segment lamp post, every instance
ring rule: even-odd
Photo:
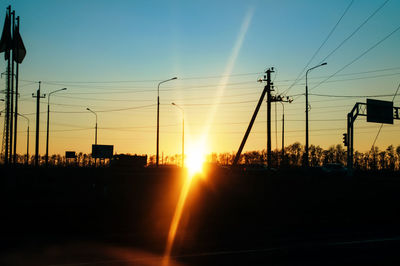
[[[46,151],[45,162],[47,166],[48,164],[48,158],[49,140],[49,123],[50,105],[50,96],[55,93],[61,91],[67,90],[67,88],[61,88],[63,89],[56,90],[48,94],[47,118],[47,128],[46,145]]]
[[[306,70],[306,93],[305,91],[306,100],[305,106],[306,110],[306,135],[305,154],[305,166],[308,167],[309,165],[309,154],[308,156],[309,150],[309,137],[308,118],[308,113],[309,109],[308,98],[308,72],[314,69],[328,64],[325,62]]]
[[[30,122],[29,118],[24,115],[23,115],[19,113],[18,114],[18,115],[26,119],[28,123],[27,132],[27,148],[26,163],[28,166],[29,162],[29,134]]]
[[[282,118],[282,161],[284,160],[284,156],[285,152],[284,149],[285,145],[284,147],[284,112],[285,108],[284,110],[284,105],[282,101],[280,101],[281,104],[283,109]]]
[[[178,105],[174,103],[171,104],[175,106],[178,108],[182,111],[182,168],[184,168],[184,109]]]
[[[156,146],[156,165],[158,168],[159,164],[159,108],[160,104],[159,95],[159,88],[161,84],[172,80],[176,80],[177,78],[178,77],[173,77],[173,78],[162,81],[158,83],[157,92],[157,129]]]
[[[95,115],[96,119],[95,130],[95,145],[97,145],[97,114],[89,108],[86,108],[86,110],[87,110]],[[95,158],[95,167],[97,164],[97,158]],[[92,155],[93,157],[93,154]]]
[[[86,108],[86,110],[87,110],[95,115],[96,119],[95,130],[95,145],[97,145],[97,114],[89,108]]]

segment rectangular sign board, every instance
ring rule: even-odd
[[[113,156],[113,145],[97,145],[93,144],[92,147],[92,158],[99,158],[103,159],[108,158],[112,158]]]
[[[74,151],[66,151],[65,156],[68,160],[69,159],[76,158],[76,152]]]
[[[383,123],[388,124],[393,124],[393,102],[387,101],[375,100],[371,99],[367,99],[367,122]]]

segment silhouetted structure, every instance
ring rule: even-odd
[[[19,17],[15,18],[15,11],[11,11],[11,6],[8,6],[2,34],[0,42],[0,53],[4,52],[7,65],[6,76],[7,74],[5,104],[6,116],[4,120],[4,127],[2,145],[1,151],[4,156],[4,160],[5,164],[16,160],[17,128],[18,106],[18,80],[19,70],[18,66],[23,60],[26,54],[26,50],[19,32]],[[16,62],[16,72],[14,76],[14,62]],[[16,88],[14,92],[14,78]],[[15,107],[14,104],[14,93],[15,95]],[[17,24],[15,24],[15,20],[17,20]]]
[[[115,167],[134,168],[143,167],[147,165],[147,155],[142,156],[136,155],[117,154],[119,155],[114,155],[112,160],[111,162],[111,166]]]

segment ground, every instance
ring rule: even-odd
[[[197,177],[193,179],[175,240],[170,264],[183,265],[309,265],[399,264],[397,252],[400,246],[399,207],[400,174],[389,172],[356,172],[353,177],[342,175],[326,175],[321,172],[292,169],[269,171],[262,170],[217,168],[210,169],[208,177]],[[179,168],[145,168],[139,169],[117,168],[2,168],[1,189],[1,211],[0,265],[160,265],[169,227],[178,197],[185,178]]]

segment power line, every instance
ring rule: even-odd
[[[345,65],[327,78],[320,82],[315,86],[310,90],[312,90],[316,88],[343,70],[352,64],[357,61],[365,55],[387,39],[395,33],[400,29],[400,26],[397,27],[397,28],[380,40],[372,46],[366,50],[354,59]]]
[[[343,79],[338,79],[326,81],[326,83],[344,82],[345,81],[362,80],[378,78],[391,76],[395,76],[400,75],[400,72],[396,73],[384,74],[371,76],[359,77]],[[296,85],[305,85],[305,83],[299,83]],[[317,82],[313,82],[311,83],[309,82],[308,84],[314,84]],[[328,77],[330,76],[325,76],[325,78]],[[317,79],[322,79],[320,78],[319,78]],[[339,76],[338,74],[337,76]]]
[[[373,149],[377,140],[378,136],[379,136],[381,131],[384,124],[382,123],[380,126],[380,127],[374,140],[372,145],[371,150]],[[396,97],[400,87],[400,84],[399,84],[394,95],[393,96],[392,102],[394,102],[395,97]]]
[[[313,94],[308,94],[310,95],[324,97],[329,97],[346,98],[356,98],[373,97],[377,97],[375,98],[382,97],[387,97],[396,95],[394,94],[375,95],[335,95],[321,94],[317,94],[311,93]]]
[[[389,0],[387,0],[381,5],[362,23],[346,38],[334,49],[324,58],[319,62],[322,63],[324,62],[339,49],[351,38],[370,20],[375,14],[379,12],[379,10],[383,8]],[[290,86],[285,92],[286,93],[294,86]]]
[[[354,2],[354,0],[352,0],[347,7],[339,19],[324,40],[319,47],[314,53],[307,63],[298,75],[295,80],[285,92],[287,93],[294,85],[296,85],[299,79],[302,75],[306,69],[313,60],[318,53],[328,40],[336,29],[339,24],[343,18]]]
[[[124,108],[115,109],[103,110],[98,110],[95,112],[115,112],[120,111],[133,110],[145,108],[156,106],[156,104],[150,104],[152,105],[147,105],[139,106]],[[59,113],[74,114],[85,113],[89,113],[85,111],[52,111],[52,113]],[[37,113],[26,113],[28,114],[22,114],[27,116],[35,114]],[[39,112],[42,113],[47,113],[45,112]]]
[[[153,88],[152,90],[128,91],[118,91],[96,92],[72,92],[63,94],[65,95],[55,95],[55,97],[63,98],[78,99],[86,100],[103,101],[132,101],[134,100],[120,99],[97,98],[74,96],[69,96],[65,94],[74,95],[82,95],[117,94],[124,94],[147,93],[154,92]],[[377,78],[391,76],[395,76],[400,75],[400,71],[399,73],[395,73],[383,74],[372,76],[351,78],[345,79],[332,80],[326,81],[330,83],[335,82],[342,82],[356,80],[360,80]],[[217,85],[207,85],[204,87],[199,87],[199,86],[184,88],[184,92],[188,90],[194,90],[198,89],[204,91],[205,87],[213,89],[219,86]],[[364,73],[368,73],[382,71],[386,70],[376,70],[374,71],[370,71],[354,73],[342,74],[343,76],[356,75]],[[250,87],[231,88],[230,91],[237,90],[246,90],[258,88],[255,84],[254,86]],[[253,82],[245,82],[241,83],[235,83],[230,85],[234,85],[253,84]],[[254,92],[248,93],[242,95],[252,95],[259,94],[259,92]],[[323,76],[313,79],[329,78],[329,76]],[[224,97],[235,97],[240,95],[228,95]],[[202,99],[212,99],[215,97],[202,97]],[[170,91],[170,89],[164,89],[161,91]],[[154,100],[146,99],[142,101],[152,101]],[[275,87],[281,87],[284,85],[277,85]],[[199,97],[195,98],[188,98],[191,99],[199,99]],[[189,100],[186,97],[185,100]],[[340,74],[336,76],[341,76]]]
[[[81,85],[86,83],[89,84],[93,83],[94,84],[108,84],[116,82],[130,82],[134,83],[139,82],[143,82],[140,80],[134,80],[130,81],[89,81],[85,82],[75,81],[45,81],[41,83],[50,85],[65,86],[69,86],[81,88],[94,88],[105,89],[116,88],[121,89],[119,88],[130,90],[136,88],[145,88],[154,89],[154,86],[142,86],[138,87],[128,86],[119,87],[111,86],[85,85]],[[368,71],[353,73],[341,74],[337,76],[353,75],[370,73],[375,72],[395,70],[400,68],[400,67],[394,67],[392,68],[381,69]],[[236,74],[234,76],[240,76],[261,74],[263,73],[259,73],[255,72],[254,73]],[[279,80],[276,82],[289,82],[297,80],[295,79],[287,79],[283,80]],[[207,86],[217,87],[221,85],[219,84],[204,85]],[[30,81],[31,85],[38,82],[34,81],[24,80],[29,83]],[[312,77],[309,79],[315,79],[322,78],[324,77]],[[181,78],[178,80],[186,80],[189,78]],[[186,88],[184,87],[180,87],[174,86],[174,88]],[[214,77],[220,77],[219,75]]]
[[[356,34],[370,19],[374,16],[386,5],[389,0],[387,0],[377,8],[370,16],[353,31],[349,36],[345,39],[333,50],[324,58],[322,59],[320,63],[324,62],[334,53],[346,42]]]
[[[70,84],[76,83],[91,84],[95,84],[106,83],[110,84],[119,83],[141,83],[154,82],[154,83],[162,81],[162,79],[149,79],[147,80],[115,80],[109,81],[111,80],[105,81],[58,81],[46,80],[41,82],[44,83],[51,84],[55,84],[59,85],[59,83]],[[262,74],[262,72],[252,72],[248,73],[241,73],[226,75],[201,76],[179,78],[179,80],[193,80],[208,79],[212,79],[228,77],[244,76],[257,75]]]

